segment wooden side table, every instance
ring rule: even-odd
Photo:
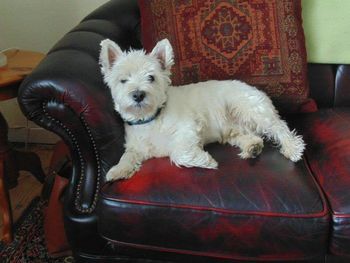
[[[9,190],[18,184],[18,170],[24,170],[29,171],[39,182],[44,183],[45,175],[42,169],[40,159],[35,153],[27,152],[20,152],[12,149],[8,141],[8,126],[6,121],[0,111],[0,209],[2,210],[3,224],[3,241],[7,243],[12,241],[13,236],[12,229],[12,214],[9,194]],[[2,101],[17,97],[18,88],[22,80],[34,69],[44,56],[44,54],[16,49],[5,52],[9,63],[4,67],[0,67],[0,101]]]

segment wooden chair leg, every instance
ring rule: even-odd
[[[12,241],[13,237],[12,226],[13,220],[10,200],[9,193],[9,189],[15,187],[17,184],[17,180],[19,175],[18,170],[25,170],[31,172],[39,182],[43,183],[45,179],[45,175],[42,169],[40,159],[35,153],[21,152],[16,151],[11,148],[7,140],[8,130],[8,126],[6,121],[0,111],[0,210],[2,211],[3,225],[3,241],[7,243]]]
[[[4,164],[4,160],[3,160],[0,155],[0,209],[2,210],[3,226],[3,240],[5,243],[9,243],[13,240],[12,225],[12,214],[10,201],[8,189],[4,178],[5,169]]]

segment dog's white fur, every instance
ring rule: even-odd
[[[115,104],[115,109],[125,121],[146,120],[155,116],[158,109],[162,108],[160,115],[148,123],[137,125],[130,125],[125,122],[125,151],[118,164],[112,167],[106,175],[107,181],[130,178],[140,167],[142,162],[153,157],[160,157],[169,156],[172,162],[178,166],[207,168],[215,169],[219,166],[209,153],[203,150],[204,145],[213,142],[228,143],[241,149],[240,157],[244,159],[256,157],[263,149],[263,137],[272,140],[280,147],[280,152],[286,157],[295,162],[301,159],[305,146],[301,136],[296,135],[295,131],[290,131],[286,123],[281,119],[268,96],[263,92],[245,83],[236,80],[222,81],[210,81],[176,87],[170,86],[170,68],[174,64],[172,46],[167,39],[158,42],[151,53],[147,54],[142,50],[132,50],[124,53],[117,44],[107,39],[101,42],[100,62],[104,80],[109,87]],[[145,91],[145,97],[139,104],[134,100],[133,95],[135,91]]]

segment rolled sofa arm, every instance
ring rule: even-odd
[[[19,91],[18,100],[23,113],[31,120],[43,127],[59,135],[69,147],[72,155],[73,165],[73,171],[68,191],[65,196],[65,209],[74,216],[92,214],[95,209],[101,184],[104,182],[104,176],[110,167],[118,162],[123,150],[123,125],[119,117],[115,112],[109,90],[103,83],[98,62],[101,40],[109,38],[116,42],[123,48],[140,48],[139,33],[139,13],[136,1],[110,1],[89,15],[76,27],[62,38],[50,51],[47,56],[34,71],[22,83]]]

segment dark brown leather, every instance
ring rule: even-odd
[[[318,64],[310,63],[308,66],[308,73],[310,92],[310,96],[316,101],[319,108],[338,107],[350,107],[350,65],[344,65]]]
[[[90,253],[103,250],[106,245],[106,241],[99,237],[96,230],[96,218],[95,210],[100,187],[104,180],[104,176],[111,166],[118,161],[123,151],[124,138],[123,133],[123,125],[114,110],[109,90],[102,81],[98,60],[101,39],[110,38],[119,43],[122,48],[140,48],[140,43],[137,39],[139,27],[139,12],[136,1],[110,1],[90,15],[71,32],[64,36],[51,50],[47,56],[31,75],[24,80],[20,88],[18,98],[22,110],[28,118],[61,136],[70,149],[73,163],[73,170],[70,183],[65,197],[65,223],[70,243],[76,248]]]
[[[339,65],[337,68],[336,74],[335,85],[335,103],[334,103],[336,107],[346,107],[350,106],[350,66],[348,65]]]
[[[335,77],[334,70],[335,70],[333,65],[325,64],[308,64],[308,74],[310,93],[310,97],[315,100],[319,108],[330,107],[334,107],[335,87],[335,83],[334,81]]]
[[[55,45],[40,65],[21,85],[18,99],[22,110],[29,119],[61,136],[70,149],[73,167],[70,183],[65,196],[64,214],[65,226],[69,242],[75,254],[76,259],[86,262],[105,262],[123,260],[130,256],[137,257],[140,263],[143,259],[157,259],[160,253],[128,246],[117,246],[101,236],[100,230],[106,235],[108,227],[113,225],[113,219],[124,224],[118,207],[114,210],[116,202],[100,198],[101,185],[105,182],[104,176],[111,166],[117,163],[123,152],[124,134],[121,119],[114,111],[111,97],[108,88],[103,84],[98,63],[99,43],[103,38],[110,38],[118,43],[123,49],[141,47],[140,38],[140,19],[136,0],[112,0],[93,12]],[[329,108],[341,106],[349,106],[349,70],[347,66],[309,64],[310,96],[316,99],[319,108]],[[337,239],[344,254],[350,251],[346,241],[350,234],[346,231],[348,223],[346,218],[334,218],[328,223],[335,229],[342,228],[345,242],[339,237]],[[320,240],[310,240],[310,255],[324,252],[323,244],[324,232],[321,232]],[[165,253],[163,260],[175,260],[186,263],[186,254]],[[278,167],[286,167],[284,161],[264,170],[255,170],[256,174],[263,173],[272,176]],[[293,197],[284,197],[282,204],[286,204],[285,210],[294,211]],[[247,209],[249,201],[240,199],[239,204],[232,201],[234,205],[241,205]],[[314,223],[323,231],[325,222],[321,220]],[[135,207],[134,213],[138,216],[143,210],[139,207]],[[307,195],[314,193],[311,187],[302,192]],[[119,237],[113,232],[107,234],[116,241]],[[157,223],[149,219],[150,230]],[[320,241],[320,249],[317,253],[314,245]],[[310,209],[309,201],[299,200]],[[103,211],[110,212],[111,217],[104,217]],[[270,158],[280,154],[276,151],[272,151]],[[270,224],[271,231],[276,227],[284,226]],[[261,192],[257,191],[255,197],[262,197]],[[257,246],[256,256],[262,252]],[[195,240],[188,240],[189,247]],[[278,242],[271,237],[267,241]],[[311,180],[309,175],[303,180]],[[318,209],[318,201],[313,208]],[[283,186],[273,185],[276,189]],[[293,255],[292,245],[289,252]],[[208,262],[204,256],[202,262]],[[181,216],[176,219],[181,223]],[[297,235],[292,231],[292,237]],[[280,243],[286,247],[290,245]],[[194,201],[197,196],[192,196]],[[298,251],[299,245],[295,244]],[[276,209],[275,205],[270,209]],[[172,224],[169,218],[168,224]],[[180,246],[186,246],[185,242]],[[137,262],[133,259],[129,262]]]
[[[330,240],[330,249],[333,254],[350,256],[350,160],[350,108],[334,108],[332,109],[324,109],[312,114],[308,114],[303,116],[298,119],[298,125],[307,143],[306,157],[309,163],[311,169],[325,193],[330,204],[331,209],[332,221],[331,226],[332,228]]]
[[[295,164],[287,160],[273,147],[266,145],[259,159],[251,160],[243,160],[238,157],[239,150],[235,147],[212,144],[207,149],[219,163],[219,170],[213,170],[197,168],[184,169],[171,164],[168,158],[159,158],[148,160],[132,178],[105,185],[102,190],[99,218],[99,230],[101,235],[117,245],[122,244],[162,252],[166,251],[175,253],[241,260],[282,260],[286,259],[293,260],[307,259],[326,254],[329,223],[327,204],[307,167],[301,162]]]

